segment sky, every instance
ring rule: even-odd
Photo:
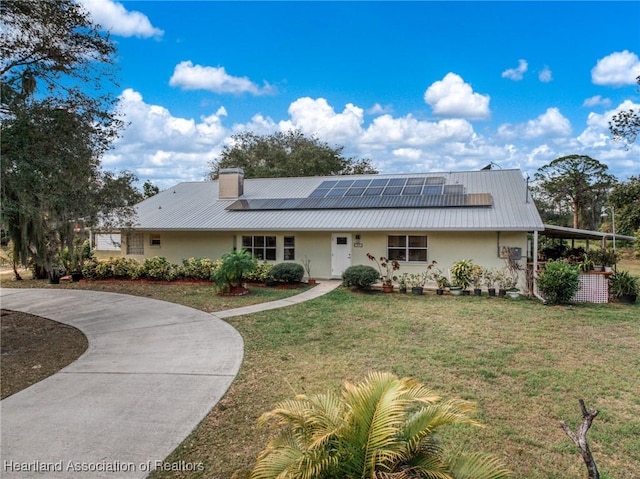
[[[537,169],[557,158],[574,154],[590,156],[605,164],[621,182],[640,173],[640,140],[631,146],[612,140],[607,123],[616,111],[640,108],[640,88],[634,79],[640,75],[640,2],[472,2],[382,2],[289,2],[146,1],[79,0],[117,46],[119,112],[128,126],[102,160],[106,170],[128,170],[164,189],[182,181],[201,181],[234,135],[246,131],[262,134],[297,129],[330,145],[344,147],[344,156],[369,159],[381,174],[477,170],[493,162],[495,168],[519,168],[533,179]]]

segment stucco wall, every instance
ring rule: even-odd
[[[322,279],[331,278],[331,232],[279,232],[249,231],[247,232],[159,232],[161,243],[159,247],[150,245],[151,233],[144,233],[144,255],[128,255],[141,261],[148,257],[163,256],[173,263],[180,264],[182,260],[191,257],[207,257],[215,260],[231,250],[235,246],[240,248],[242,235],[255,235],[276,236],[276,262],[284,261],[284,236],[295,236],[295,261],[301,263],[305,256],[311,260],[311,273],[314,278]],[[498,256],[499,249],[505,246],[521,248],[523,257],[522,264],[526,263],[527,245],[527,234],[523,232],[411,232],[412,235],[428,235],[428,263],[435,259],[439,268],[446,272],[454,262],[463,259],[471,259],[476,263],[485,267],[499,269],[505,266],[506,261]],[[352,264],[376,265],[367,258],[367,252],[377,257],[387,256],[387,236],[407,234],[403,232],[365,232],[349,232],[352,242]],[[426,263],[403,262],[398,273],[417,273],[425,271]],[[518,287],[525,289],[524,274]],[[123,234],[123,256],[126,251],[126,239]]]

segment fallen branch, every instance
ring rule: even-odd
[[[581,450],[582,456],[588,471],[588,479],[599,479],[600,477],[596,464],[590,451],[586,437],[588,431],[591,426],[594,419],[600,412],[596,410],[588,411],[582,398],[579,401],[582,413],[583,421],[576,433],[570,430],[566,423],[564,421],[560,421],[561,426],[564,431],[574,442]]]

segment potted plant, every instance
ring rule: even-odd
[[[603,271],[605,266],[610,267],[616,264],[617,260],[617,254],[614,254],[613,251],[603,248],[599,248],[592,251],[589,251],[587,255],[594,265],[593,267],[595,271]]]
[[[399,287],[399,292],[402,293],[406,293],[407,291],[408,273],[403,273],[398,278],[394,277],[394,279],[398,281]]]
[[[305,255],[304,260],[303,258],[302,263],[304,267],[308,277],[308,285],[312,285],[316,284],[316,280],[311,277],[311,260]]]
[[[380,279],[382,282],[383,287],[383,291],[389,293],[393,291],[393,281],[394,275],[392,274],[400,268],[398,261],[389,259],[383,256],[380,257],[378,261],[373,255],[367,253],[367,258],[377,264],[380,275]]]
[[[417,295],[422,295],[424,291],[424,287],[427,278],[427,274],[423,272],[424,273],[413,273],[408,275],[407,282],[411,288],[412,294]]]
[[[498,276],[497,281],[499,285],[499,296],[504,297],[508,292],[510,297],[517,297],[519,294],[519,289],[516,288],[517,282],[517,278],[513,276],[507,268],[503,268],[502,270],[498,272]]]
[[[609,278],[609,291],[610,295],[618,299],[619,301],[627,303],[635,303],[637,297],[640,292],[640,278],[631,275],[628,271],[620,270],[613,274]]]
[[[452,282],[451,290],[453,294],[457,295],[457,287],[461,291],[466,290],[471,285],[472,279],[473,262],[469,258],[464,260],[460,260],[453,264],[450,271],[452,277],[451,284]],[[454,288],[456,288],[456,292],[454,292]]]
[[[495,282],[496,284],[496,271],[489,269],[484,269],[483,274],[483,281],[487,288],[489,296],[496,296]]]
[[[477,264],[473,264],[471,272],[471,281],[474,287],[474,296],[481,296],[482,292],[481,288],[481,284],[484,276],[484,268]]]
[[[443,295],[446,288],[449,287],[449,283],[448,278],[444,275],[442,270],[439,268],[435,268],[429,274],[430,279],[435,282],[437,287],[436,292],[437,295]]]

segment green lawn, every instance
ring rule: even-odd
[[[537,301],[490,298],[360,294],[341,289],[301,305],[228,320],[242,333],[245,343],[245,358],[240,373],[227,395],[168,460],[204,463],[204,474],[161,473],[152,477],[246,477],[258,452],[266,443],[266,432],[255,427],[257,417],[281,400],[297,393],[321,392],[339,386],[343,380],[359,381],[369,370],[381,370],[411,376],[431,386],[439,394],[473,400],[479,404],[479,416],[486,426],[482,429],[456,428],[442,438],[450,447],[490,452],[503,458],[518,479],[583,479],[587,474],[578,450],[558,425],[564,419],[574,431],[581,420],[578,399],[584,398],[588,407],[601,410],[588,436],[602,478],[633,479],[640,465],[640,305],[544,306]]]
[[[640,459],[640,304],[545,306],[535,300],[463,297],[359,294],[341,288],[328,295],[303,304],[227,320],[243,334],[246,354],[239,375],[224,398],[167,460],[203,463],[206,469],[201,474],[173,472],[155,473],[153,478],[246,478],[258,453],[266,445],[267,431],[256,428],[256,418],[280,400],[302,393],[322,392],[337,387],[346,379],[357,382],[373,369],[414,377],[432,387],[438,394],[476,400],[485,429],[455,428],[442,438],[447,445],[469,451],[485,451],[498,455],[522,479],[583,479],[587,473],[578,450],[558,425],[564,419],[574,431],[581,420],[578,399],[583,398],[588,407],[600,410],[588,437],[603,479],[637,479]],[[134,286],[126,282],[112,290],[164,299],[211,311],[244,305],[248,297],[220,298],[207,286],[155,285]],[[291,294],[291,291],[257,290],[250,300],[271,300],[259,294]],[[637,271],[639,262],[630,260],[623,269]],[[97,288],[100,282],[69,286]]]

